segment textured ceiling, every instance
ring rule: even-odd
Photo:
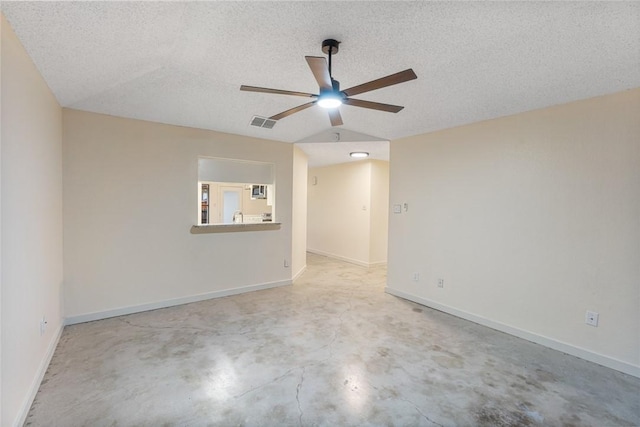
[[[351,152],[365,152],[369,153],[369,159],[385,160],[389,160],[389,141],[369,135],[364,134],[351,131],[342,127],[333,127],[310,136],[296,142],[301,149],[308,155],[309,161],[308,160],[309,167],[317,167],[328,166],[333,164],[350,162],[361,160],[349,157]]]
[[[239,91],[241,84],[317,93],[317,85],[304,59],[305,55],[322,56],[321,41],[329,37],[343,42],[333,62],[333,74],[343,89],[412,67],[419,79],[360,95],[356,98],[406,106],[398,114],[341,106],[345,129],[389,140],[605,94],[640,86],[640,2],[150,2],[2,2],[2,10],[57,98],[64,107],[277,140],[295,142],[323,132],[331,135],[327,112],[316,106],[279,121],[272,130],[248,126],[253,115],[270,116],[308,101],[304,98]]]

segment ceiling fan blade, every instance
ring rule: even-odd
[[[269,118],[273,120],[279,120],[293,114],[303,110],[310,107],[314,105],[317,101],[313,101],[308,103],[304,104],[298,106],[285,111],[270,117]]]
[[[355,99],[348,98],[344,100],[343,99],[343,103],[348,105],[365,108],[388,112],[396,113],[402,110],[405,107],[401,106],[380,103]]]
[[[338,126],[343,125],[343,122],[338,108],[333,108],[335,109],[327,109],[331,123],[332,126]]]
[[[308,93],[282,90],[259,87],[250,86],[242,85],[240,88],[241,91],[247,91],[276,94],[287,95],[299,96],[308,97],[314,97],[318,95]]]
[[[351,96],[397,84],[418,78],[412,69],[408,69],[403,71],[387,76],[344,90],[343,93],[347,96]]]
[[[324,57],[320,57],[304,56],[318,84],[321,89],[332,90],[333,88],[326,60]]]

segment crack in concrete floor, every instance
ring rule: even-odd
[[[599,426],[640,425],[640,379],[504,334],[384,293],[386,271],[382,266],[369,269],[309,254],[307,272],[293,285],[66,327],[27,419],[27,426],[154,426],[158,425],[211,426],[334,426],[338,425],[393,426],[503,426],[518,425]]]
[[[441,427],[445,427],[443,425],[434,421],[424,414],[416,404],[407,399],[400,399],[408,403],[413,406],[418,413],[426,420],[431,424]]]
[[[300,381],[297,386],[296,389],[296,399],[300,415],[299,416],[299,422],[300,426],[303,426],[302,418],[303,418],[304,413],[300,404],[300,392],[302,388],[304,380],[305,368],[306,367],[302,367],[302,371],[300,377]]]

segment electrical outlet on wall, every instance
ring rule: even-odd
[[[585,323],[588,325],[596,327],[598,326],[599,317],[599,313],[591,311],[587,311],[585,317]]]
[[[439,278],[437,282],[438,289],[439,288],[443,288],[444,286],[444,280],[443,278]]]

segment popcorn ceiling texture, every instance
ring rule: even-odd
[[[282,120],[271,131],[248,126],[253,115],[269,116],[306,102],[305,98],[243,92],[238,89],[243,84],[317,93],[317,85],[304,59],[305,55],[321,56],[321,40],[332,37],[341,41],[340,52],[334,57],[333,74],[343,89],[412,67],[419,79],[357,96],[356,98],[406,106],[398,115],[346,106],[340,107],[346,129],[390,140],[615,92],[640,86],[640,2],[534,2],[497,3],[365,2],[2,2],[2,10],[57,98],[63,107],[291,142],[331,129],[326,112],[316,106]]]

